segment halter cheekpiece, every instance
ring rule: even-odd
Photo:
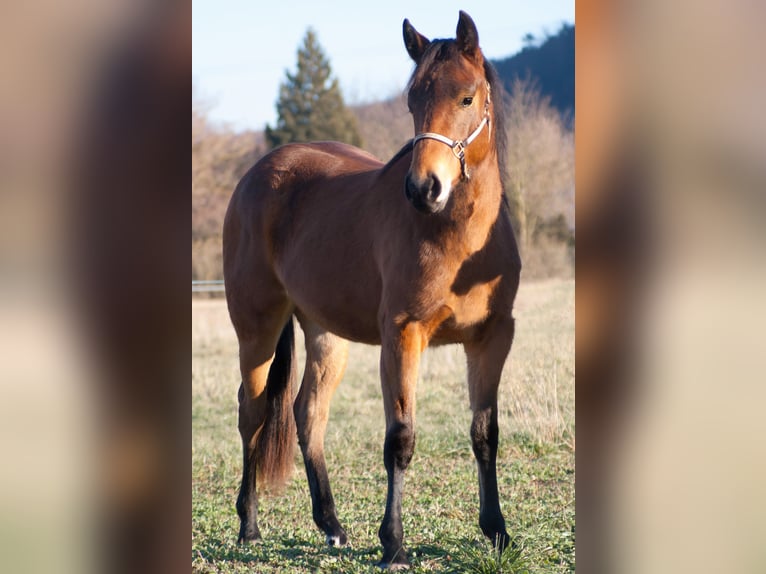
[[[489,112],[489,106],[491,102],[491,86],[487,82],[487,97],[484,108],[484,117],[475,130],[464,140],[453,140],[440,134],[431,132],[427,132],[416,135],[413,139],[413,146],[423,139],[432,139],[440,142],[450,147],[454,155],[460,162],[462,175],[465,179],[469,179],[470,175],[466,167],[465,148],[473,142],[479,135],[486,125],[491,132],[491,122]]]

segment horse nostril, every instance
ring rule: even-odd
[[[419,179],[408,173],[405,179],[404,193],[406,197],[418,210],[430,213],[433,212],[432,205],[436,203],[443,189],[441,182],[437,176],[432,173],[428,173],[423,179]]]
[[[434,200],[439,197],[442,188],[441,183],[439,179],[436,175],[431,175],[429,179],[429,189],[428,196],[430,200]]]
[[[407,174],[405,181],[405,195],[408,200],[412,200],[416,193],[417,189],[414,183],[410,174]]]

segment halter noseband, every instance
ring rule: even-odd
[[[489,106],[491,102],[491,91],[490,84],[487,82],[487,98],[485,102],[485,106],[484,117],[476,129],[464,140],[453,140],[440,134],[431,132],[427,132],[416,135],[413,139],[413,146],[423,139],[432,139],[440,142],[450,147],[453,153],[460,162],[462,175],[466,179],[470,178],[466,165],[465,148],[473,142],[481,132],[486,125],[491,132],[491,122],[489,112]]]

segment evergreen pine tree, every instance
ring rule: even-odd
[[[302,45],[297,54],[297,69],[294,73],[286,72],[287,79],[281,84],[277,104],[278,119],[275,127],[267,126],[265,132],[266,140],[272,148],[285,143],[328,140],[339,141],[359,146],[361,142],[355,117],[344,103],[337,79],[332,78],[330,65],[319,44],[315,33],[312,29],[308,29]]]

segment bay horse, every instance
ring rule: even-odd
[[[383,455],[388,480],[385,514],[378,533],[383,549],[381,567],[396,568],[408,565],[401,518],[402,483],[415,446],[416,385],[420,355],[428,345],[462,344],[467,356],[469,397],[473,415],[470,433],[478,470],[480,502],[479,523],[483,533],[502,549],[510,543],[499,502],[496,474],[498,438],[497,393],[502,370],[514,336],[513,304],[518,287],[521,264],[500,177],[506,155],[500,81],[479,47],[476,25],[461,10],[455,39],[430,41],[403,20],[404,44],[416,66],[408,86],[408,104],[416,134],[386,165],[364,151],[338,142],[295,143],[278,147],[255,164],[235,188],[225,219],[223,234],[224,273],[228,308],[238,339],[242,381],[239,391],[239,428],[243,445],[243,475],[236,507],[240,520],[239,543],[259,539],[256,486],[281,485],[291,472],[296,432],[301,449],[312,499],[313,519],[331,545],[345,545],[348,536],[338,520],[324,458],[324,440],[331,398],[344,372],[349,341],[381,345],[380,372],[386,427]],[[299,392],[293,397],[296,376],[293,315],[305,333],[306,365]]]

